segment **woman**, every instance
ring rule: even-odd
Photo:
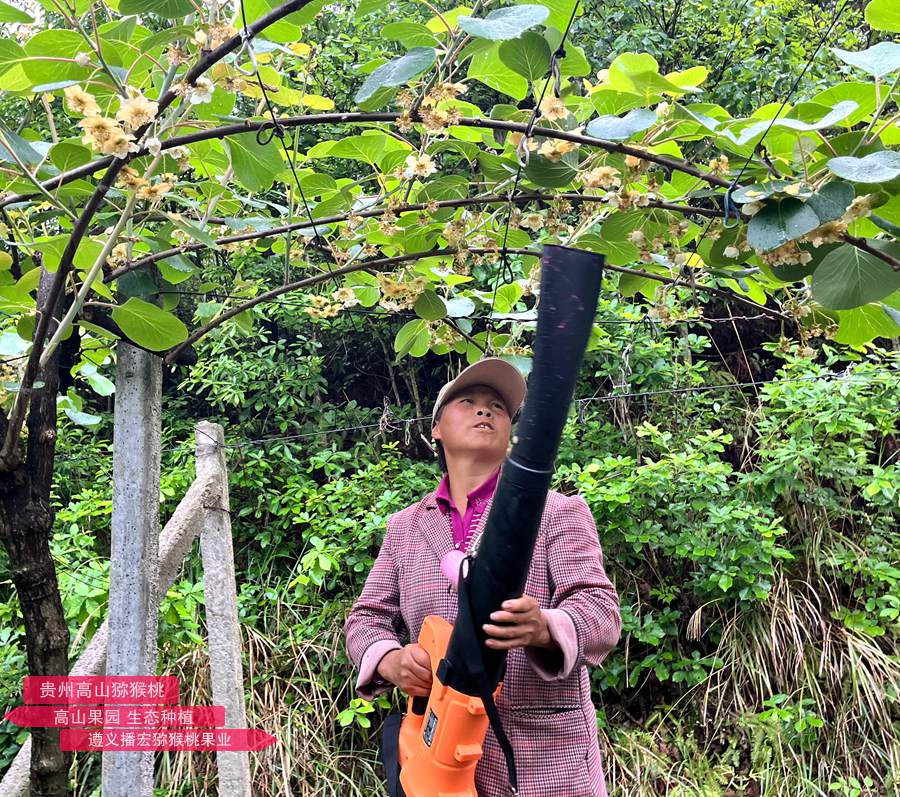
[[[349,655],[359,670],[356,693],[367,700],[396,686],[411,696],[428,695],[433,675],[428,653],[415,642],[425,616],[435,613],[453,623],[457,610],[455,581],[460,559],[468,552],[475,555],[510,441],[511,430],[525,397],[526,385],[518,370],[500,358],[484,358],[443,386],[434,405],[432,431],[443,476],[436,490],[388,518],[386,537],[362,592],[349,613],[344,628]],[[621,624],[617,592],[606,575],[595,522],[584,499],[549,490],[523,597],[505,602],[484,627],[489,648],[509,651],[506,672],[496,706],[514,750],[520,797],[607,797],[597,737],[596,719],[586,665],[599,665],[619,639]],[[492,731],[488,730],[475,778],[479,797],[507,797],[509,788],[504,758]]]

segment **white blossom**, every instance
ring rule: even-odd
[[[214,88],[212,81],[205,77],[198,77],[195,82],[193,87],[189,90],[188,99],[191,104],[199,104],[211,101]]]

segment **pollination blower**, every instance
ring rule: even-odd
[[[494,700],[501,690],[508,651],[486,648],[483,626],[505,600],[520,597],[524,589],[561,438],[593,322],[602,279],[604,256],[559,245],[544,245],[541,258],[540,298],[533,361],[525,404],[513,438],[513,447],[505,461],[476,556],[462,560],[458,582],[458,615],[453,625],[437,615],[426,616],[417,641],[430,654],[433,674],[432,688],[429,697],[411,697],[399,731],[399,794],[405,797],[476,797],[475,768],[482,755],[482,745],[490,724],[505,756],[512,794],[518,791],[513,750],[503,730]]]

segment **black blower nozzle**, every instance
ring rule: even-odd
[[[522,596],[563,430],[592,326],[601,285],[604,256],[559,245],[544,245],[541,260],[541,286],[533,365],[528,381],[527,398],[513,438],[513,447],[505,462],[477,554],[467,576],[472,617],[478,637],[487,678],[492,689],[501,681],[505,667],[506,652],[486,648],[482,627],[505,600]],[[465,659],[461,638],[454,632],[447,647],[447,685],[466,694],[479,695],[477,680],[461,664]]]

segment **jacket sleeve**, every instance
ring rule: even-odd
[[[550,609],[544,610],[549,623],[550,633],[557,645],[553,650],[526,646],[524,650],[527,658],[539,675],[546,680],[563,680],[582,664],[599,665],[618,642],[621,630],[620,602],[615,588],[607,576],[603,564],[603,555],[594,518],[585,500],[578,495],[565,498],[562,507],[549,518],[547,532],[547,561],[553,592]]]
[[[387,531],[380,550],[360,595],[351,608],[344,625],[344,633],[349,656],[359,671],[355,689],[359,697],[369,700],[393,688],[393,684],[382,678],[377,672],[377,666],[385,654],[392,650],[401,648],[405,624],[401,613],[399,599],[399,573],[394,555],[395,537],[391,516],[388,520]]]

